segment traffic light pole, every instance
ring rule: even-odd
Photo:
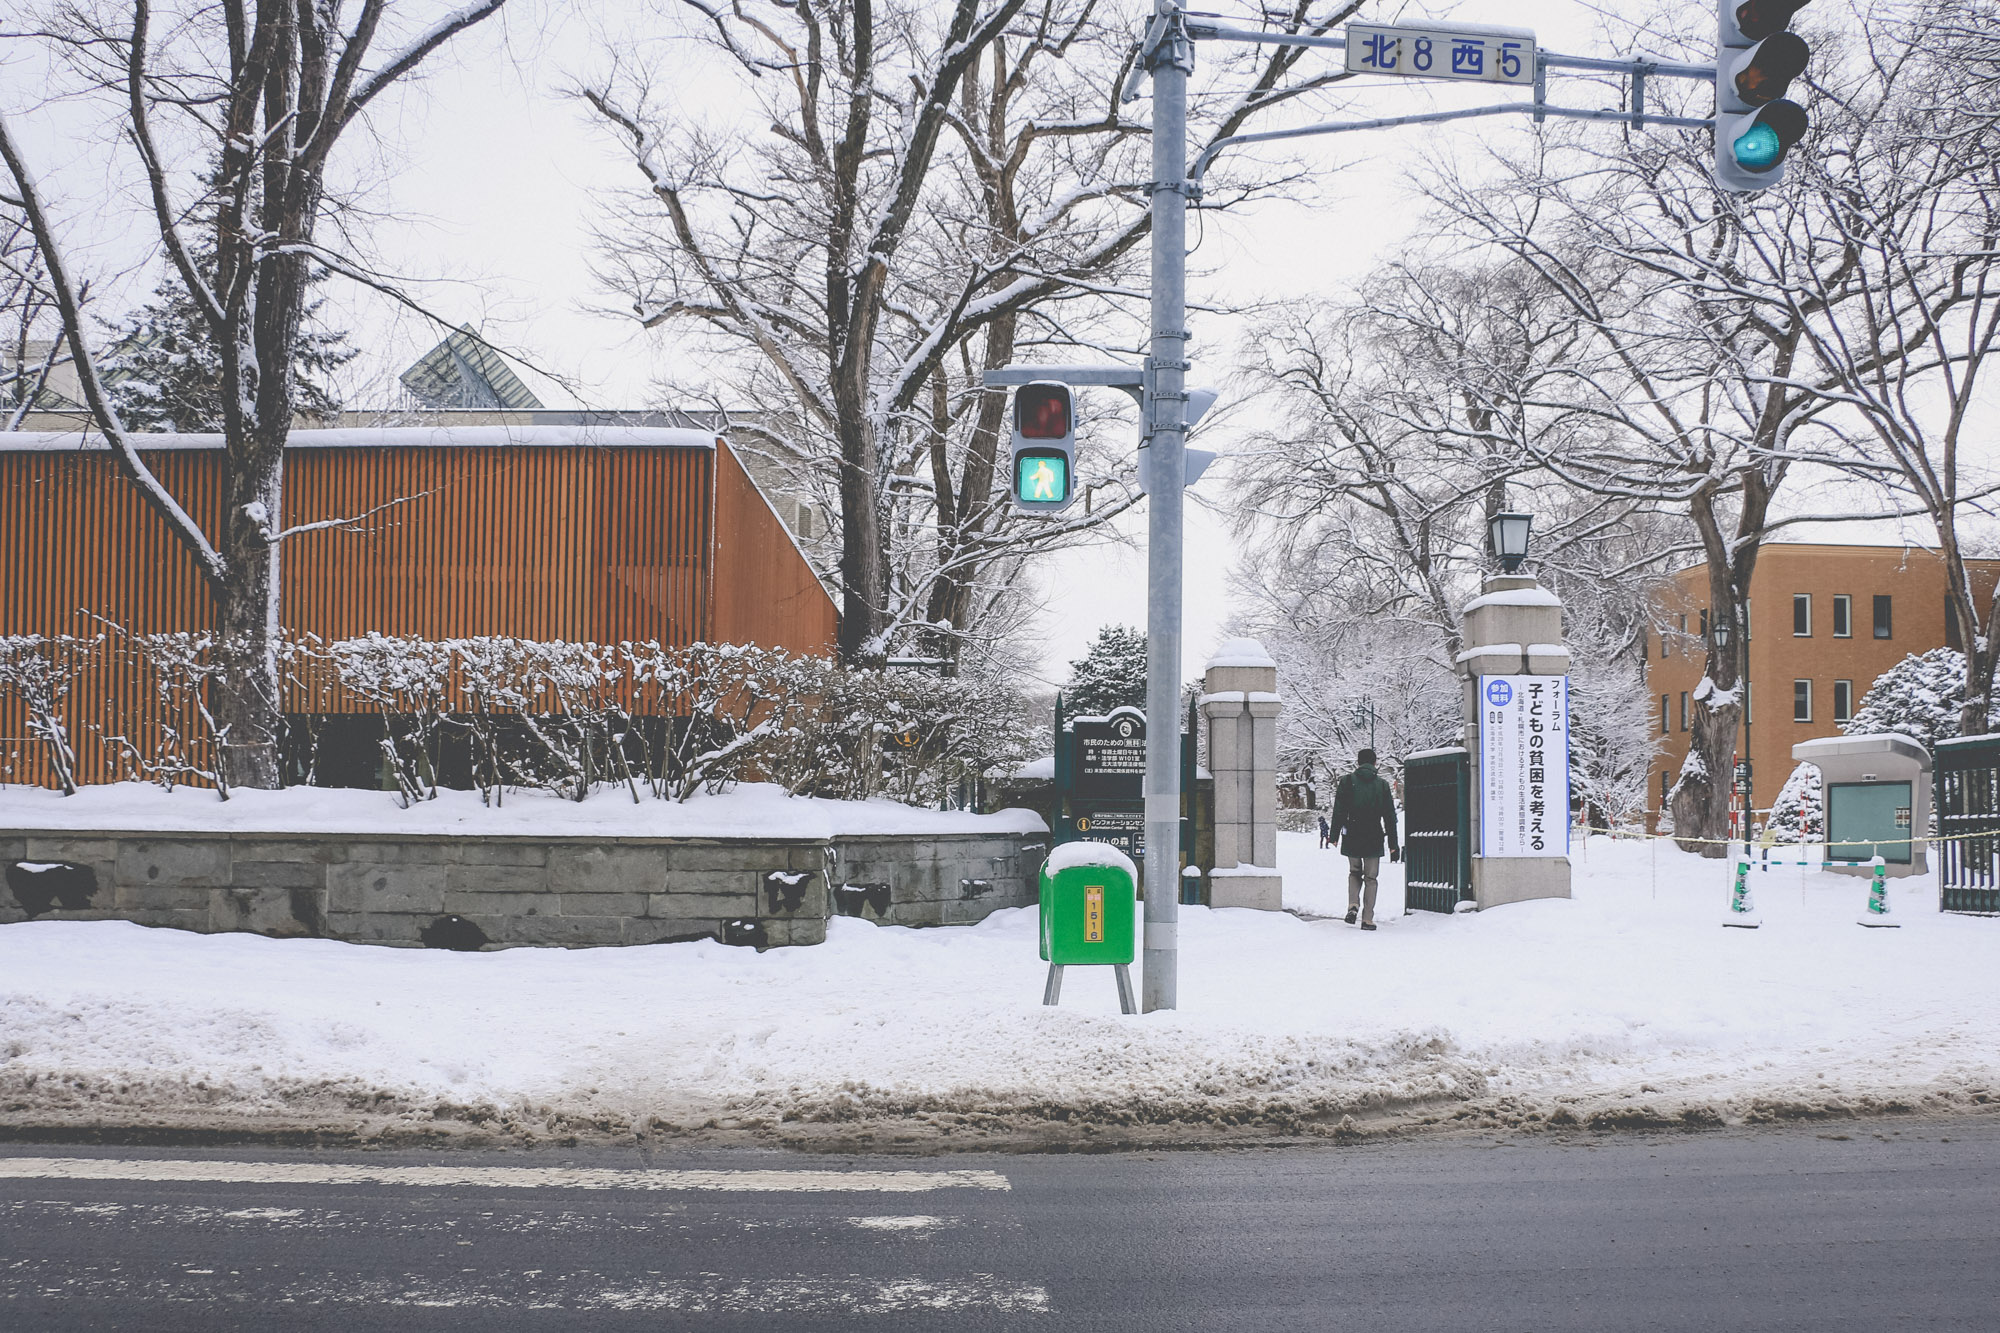
[[[1499,115],[1529,114],[1538,122],[1550,116],[1679,127],[1709,126],[1710,119],[1651,114],[1644,107],[1645,80],[1650,77],[1713,79],[1716,67],[1649,60],[1611,60],[1537,53],[1533,101],[1380,119],[1347,121],[1225,137],[1211,143],[1190,168],[1187,157],[1187,102],[1195,39],[1341,49],[1345,38],[1246,30],[1188,21],[1176,0],[1156,0],[1139,63],[1120,100],[1136,100],[1143,75],[1152,82],[1151,287],[1150,355],[1145,369],[1111,366],[1013,366],[983,373],[986,387],[1018,386],[1040,380],[1119,388],[1140,398],[1144,426],[1142,483],[1148,494],[1148,594],[1147,755],[1144,785],[1145,857],[1142,1010],[1177,1008],[1179,861],[1182,792],[1178,718],[1183,627],[1183,524],[1190,420],[1211,395],[1190,407],[1186,321],[1186,213],[1191,201],[1200,200],[1204,172],[1220,151],[1243,144]],[[1565,108],[1546,101],[1546,71],[1551,68],[1624,73],[1632,79],[1633,99],[1625,110]]]
[[[1150,379],[1144,410],[1149,420],[1148,499],[1147,761],[1143,791],[1146,843],[1141,1011],[1177,1008],[1177,933],[1180,884],[1181,769],[1178,739],[1183,619],[1183,540],[1188,352],[1185,307],[1187,172],[1187,90],[1194,49],[1175,0],[1156,0],[1152,31],[1158,38],[1145,56],[1153,83],[1151,222],[1152,261]]]

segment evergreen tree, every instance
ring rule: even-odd
[[[1851,720],[1841,727],[1845,735],[1895,733],[1909,736],[1934,751],[1937,741],[1959,735],[1964,689],[1964,660],[1961,653],[1952,648],[1939,648],[1921,655],[1911,654],[1875,679]]]
[[[1144,632],[1124,626],[1103,626],[1083,658],[1072,661],[1072,673],[1064,694],[1064,707],[1070,715],[1105,715],[1118,706],[1146,707],[1147,641]]]
[[[102,362],[108,393],[128,429],[143,431],[216,432],[223,430],[222,367],[218,347],[177,273],[170,271],[155,288],[152,299],[131,314],[117,331],[117,341]],[[294,406],[298,416],[330,422],[340,412],[341,402],[332,374],[359,354],[347,344],[344,332],[323,328],[316,317],[324,301],[312,301],[306,305],[296,346]],[[196,257],[205,274],[213,274],[212,255]],[[322,282],[327,274],[322,269],[308,281]]]
[[[1814,843],[1824,839],[1824,802],[1822,773],[1816,764],[1798,764],[1787,780],[1772,806],[1767,826],[1774,844]]]

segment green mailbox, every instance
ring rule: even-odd
[[[1050,964],[1044,1004],[1058,1004],[1065,965],[1108,965],[1114,968],[1123,1013],[1136,1013],[1128,969],[1136,952],[1137,872],[1133,862],[1121,851],[1107,843],[1080,841],[1061,844],[1052,850],[1040,875],[1039,940],[1041,958]]]

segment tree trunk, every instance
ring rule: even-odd
[[[1733,781],[1733,763],[1741,711],[1737,703],[1711,708],[1705,698],[1696,710],[1689,753],[1699,756],[1703,771],[1692,777],[1685,770],[1673,789],[1671,803],[1676,840],[1681,849],[1715,860],[1727,855],[1729,805]]]
[[[228,786],[271,790],[282,785],[277,750],[282,718],[278,658],[280,643],[278,594],[280,590],[279,545],[271,539],[282,497],[282,442],[268,457],[232,470],[224,528],[229,574],[216,590],[218,607],[216,659],[219,672],[211,706],[215,719],[219,772]]]
[[[839,490],[842,512],[842,547],[840,565],[842,606],[837,643],[842,660],[850,664],[877,664],[886,654],[886,645],[880,641],[886,603],[886,563],[883,557],[882,517],[877,505],[875,444],[863,416],[865,410],[860,392],[842,392],[838,397],[842,467]]]

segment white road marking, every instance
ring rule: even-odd
[[[71,1180],[290,1185],[386,1185],[423,1187],[538,1188],[602,1190],[770,1192],[797,1193],[859,1192],[906,1193],[953,1189],[1010,1190],[1008,1179],[1000,1173],[980,1170],[921,1171],[911,1170],[631,1170],[576,1168],[416,1166],[178,1160],[131,1160],[87,1158],[0,1157],[0,1179]]]
[[[864,1230],[907,1231],[927,1230],[956,1224],[957,1219],[928,1215],[883,1215],[879,1216],[855,1216],[845,1219],[850,1225]]]
[[[615,1276],[585,1271],[566,1272],[552,1284],[521,1283],[529,1274],[495,1274],[489,1278],[409,1274],[393,1279],[369,1279],[341,1273],[302,1279],[293,1274],[267,1285],[241,1281],[189,1281],[189,1275],[141,1275],[120,1266],[38,1260],[0,1265],[0,1301],[25,1299],[98,1302],[108,1300],[241,1306],[262,1304],[606,1311],[669,1311],[692,1314],[831,1315],[867,1316],[909,1311],[1038,1314],[1052,1309],[1047,1288],[975,1273],[952,1279],[809,1276],[769,1279],[732,1279],[715,1274],[684,1278]]]

